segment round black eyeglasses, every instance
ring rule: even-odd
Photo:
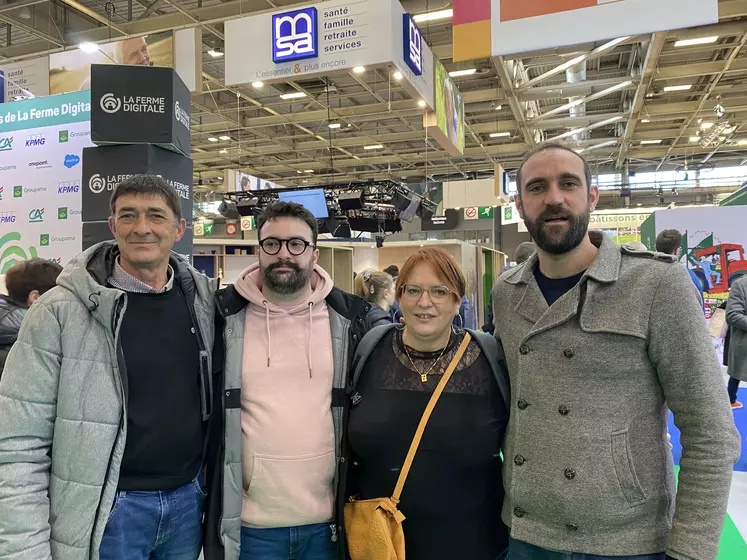
[[[259,244],[264,252],[269,255],[275,255],[279,253],[284,243],[292,256],[298,256],[304,253],[307,247],[315,247],[315,245],[301,238],[297,238],[281,239],[272,237],[268,237],[260,241]]]

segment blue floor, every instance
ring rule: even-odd
[[[747,472],[747,388],[740,388],[738,394],[738,400],[745,404],[745,408],[740,409],[733,411],[735,423],[741,436],[742,444],[741,456],[735,468],[736,471]],[[669,425],[669,432],[671,435],[671,442],[673,445],[673,455],[676,466],[678,466],[682,452],[682,448],[680,444],[680,431],[675,427],[672,416],[670,414]]]

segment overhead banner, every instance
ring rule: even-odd
[[[441,62],[435,59],[435,97],[436,103],[435,112],[424,115],[424,124],[443,148],[451,155],[455,157],[461,156],[464,152],[465,140],[464,101],[456,85]]]
[[[118,41],[99,45],[100,50],[93,53],[87,53],[75,47],[68,51],[50,54],[49,89],[51,94],[91,89],[90,70],[92,64],[117,64],[121,65],[174,67],[174,50],[172,32],[167,32],[139,37],[133,37]]]
[[[130,66],[94,65],[91,70],[92,82],[91,97],[92,107],[91,124],[92,140],[96,145],[115,144],[132,144],[143,143],[154,144],[186,155],[190,155],[190,118],[191,98],[189,90],[173,69]]]
[[[225,22],[225,57],[226,85],[245,84],[260,81],[267,83],[292,81],[330,74],[339,71],[349,71],[358,66],[369,67],[393,65],[404,75],[402,83],[413,95],[423,99],[429,107],[434,108],[433,87],[433,55],[413,21],[405,17],[405,12],[398,0],[331,0],[317,6],[266,13]],[[251,49],[252,56],[247,56],[247,49]]]
[[[82,200],[83,218],[85,222],[105,221],[110,215],[109,202],[112,192],[118,183],[136,174],[152,174],[161,176],[174,187],[179,195],[183,215],[189,224],[192,220],[193,168],[191,159],[179,154],[150,145],[124,145],[92,148],[88,148],[84,151],[82,181],[83,196]]]
[[[83,149],[90,145],[90,92],[76,92],[70,94],[32,99],[4,105],[0,109],[0,172],[2,179],[0,190],[0,274],[5,274],[10,266],[21,260],[38,257],[64,264],[81,252],[81,158]]]
[[[45,56],[39,58],[12,63],[3,64],[0,68],[2,83],[0,90],[3,96],[2,101],[7,102],[19,101],[25,99],[49,95],[49,57]]]
[[[718,0],[453,0],[453,61],[457,62],[490,56],[499,56],[654,32],[718,23]]]

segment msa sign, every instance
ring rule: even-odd
[[[311,7],[303,9],[272,15],[272,22],[273,29],[272,36],[272,50],[273,62],[277,64],[317,57],[319,53],[318,48],[317,13],[317,8]]]
[[[423,65],[422,34],[411,15],[407,13],[403,15],[403,32],[404,58],[406,63],[413,73],[418,76],[422,75]]]

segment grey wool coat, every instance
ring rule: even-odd
[[[500,276],[493,291],[496,334],[503,341],[511,382],[511,415],[505,449],[504,484],[507,492],[502,515],[514,538],[547,549],[610,556],[656,554],[664,551],[677,558],[715,560],[727,506],[733,466],[738,457],[740,445],[718,363],[693,284],[683,267],[668,256],[618,247],[607,237],[592,231],[592,240],[600,251],[577,285],[549,307],[533,275],[538,256]],[[667,441],[667,422],[670,409],[682,434],[683,454],[677,492],[672,457]]]
[[[747,276],[743,276],[731,286],[726,313],[726,318],[730,331],[730,336],[728,362],[728,372],[731,377],[747,382]]]

